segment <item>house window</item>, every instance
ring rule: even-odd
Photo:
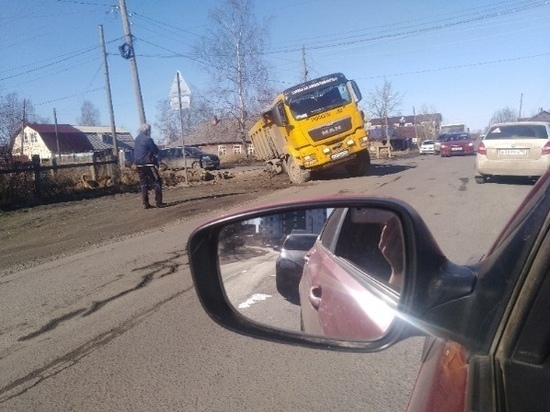
[[[32,132],[31,135],[31,142],[37,142],[37,134],[36,132]]]
[[[247,154],[250,156],[254,156],[255,154],[254,148],[253,144],[249,143],[251,144],[248,144],[247,149]]]
[[[226,149],[225,145],[219,145],[218,148],[218,155],[225,155],[226,153]]]
[[[24,142],[28,142],[29,138],[27,134],[28,133],[24,133]]]
[[[102,139],[102,142],[108,144],[113,144],[113,140],[111,135],[109,134],[103,134],[101,135]]]
[[[242,150],[242,146],[240,145],[235,144],[234,146],[233,144],[233,154],[241,154]]]

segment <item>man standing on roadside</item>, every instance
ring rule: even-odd
[[[158,161],[157,157],[159,149],[150,136],[151,132],[151,128],[149,124],[142,124],[140,127],[140,132],[136,138],[134,148],[134,162],[139,176],[140,182],[141,197],[144,209],[148,209],[152,207],[149,202],[149,196],[148,191],[151,184],[155,191],[155,196],[156,208],[164,207],[165,205],[162,201],[162,184],[158,169]]]

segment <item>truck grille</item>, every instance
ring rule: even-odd
[[[343,119],[338,120],[314,129],[309,130],[309,134],[311,138],[315,141],[320,141],[325,139],[345,132],[351,130],[352,124],[351,119],[352,118],[348,117]]]

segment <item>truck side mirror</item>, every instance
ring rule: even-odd
[[[288,120],[285,113],[283,104],[284,103],[280,102],[275,105],[271,111],[273,121],[276,125],[280,127],[289,125],[288,124]]]
[[[358,102],[362,100],[362,95],[360,90],[358,86],[354,80],[350,80],[348,83],[348,86],[350,86],[351,91],[354,97],[356,102]]]

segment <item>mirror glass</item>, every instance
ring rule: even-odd
[[[375,208],[351,207],[296,210],[273,214],[229,224],[221,232],[218,244],[220,274],[228,301],[243,316],[271,327],[337,339],[373,341],[384,336],[395,317],[406,269],[406,263],[403,228],[400,219],[391,211]]]

